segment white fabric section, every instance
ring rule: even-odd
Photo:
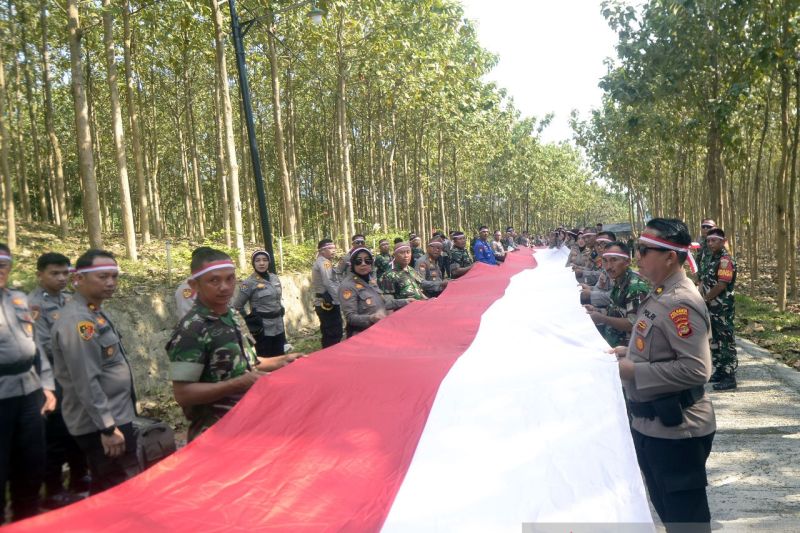
[[[563,267],[568,253],[567,249],[537,251],[538,267],[514,276],[504,296],[496,301],[482,317],[478,333],[470,348],[460,357],[442,383],[411,464],[382,531],[520,532],[523,523],[606,523],[606,527],[592,527],[592,531],[614,530],[613,523],[636,523],[652,531],[652,521],[630,434],[615,357],[605,352],[609,348],[579,303],[579,290],[572,271]]]

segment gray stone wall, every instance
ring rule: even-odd
[[[171,384],[168,378],[168,361],[164,348],[178,319],[176,311],[173,288],[146,294],[116,297],[108,301],[104,306],[122,336],[122,341],[132,366],[137,390],[140,397],[152,396],[171,391]],[[284,318],[289,342],[298,331],[316,326],[317,320],[313,310],[313,295],[311,294],[309,274],[285,274],[280,276],[283,290],[283,304],[286,310]]]

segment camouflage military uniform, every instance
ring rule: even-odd
[[[472,265],[473,261],[469,253],[466,248],[460,248],[453,246],[449,253],[449,259],[451,271],[454,266],[457,268],[464,268],[468,267]]]
[[[170,363],[170,377],[173,381],[186,382],[215,383],[239,377],[258,364],[254,347],[254,342],[241,315],[230,307],[225,315],[217,315],[198,301],[176,327],[166,347]],[[237,403],[241,395],[227,397],[210,404],[189,406],[183,410],[190,423],[188,438],[190,442],[223,416]]]
[[[649,285],[635,272],[629,268],[626,273],[616,280],[610,294],[610,303],[606,311],[609,317],[626,318],[634,325],[640,305],[650,291]],[[606,325],[604,337],[611,347],[629,344],[630,339],[630,332],[624,332]]]
[[[415,266],[416,271],[422,279],[421,284],[424,294],[428,297],[435,297],[441,294],[443,290],[443,275],[438,261],[433,262],[427,254],[418,260]]]
[[[387,291],[396,299],[410,299],[423,300],[427,299],[422,290],[422,279],[417,272],[409,266],[400,269],[396,263],[394,268],[384,275],[384,285]]]
[[[413,268],[416,264],[417,260],[425,255],[425,251],[421,248],[417,248],[415,247],[413,248],[412,249],[412,258],[410,264]]]
[[[374,264],[377,283],[378,281],[379,285],[383,277],[391,268],[392,256],[388,254],[376,254],[374,257]]]
[[[700,247],[697,251],[695,255],[695,260],[698,270],[697,272],[699,277],[703,274],[708,266],[708,262],[712,254],[704,237],[701,237],[700,242]]]
[[[734,334],[734,328],[735,306],[734,297],[736,274],[736,263],[724,248],[719,254],[713,254],[709,251],[704,270],[700,270],[701,291],[705,296],[719,281],[727,282],[727,286],[716,298],[706,303],[710,314],[712,335],[711,344],[712,361],[715,369],[730,374],[737,368],[738,364]]]

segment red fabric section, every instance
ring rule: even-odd
[[[348,341],[316,353],[260,380],[226,417],[191,444],[134,479],[78,504],[9,526],[8,531],[186,531],[377,531],[383,524],[410,463],[442,379],[475,337],[483,312],[504,293],[511,276],[536,264],[526,252],[510,254],[500,268],[478,263],[467,275],[451,284],[441,298],[410,305]]]

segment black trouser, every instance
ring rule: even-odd
[[[121,456],[114,458],[109,457],[104,453],[100,431],[74,437],[86,456],[92,477],[91,484],[91,495],[97,494],[115,486],[136,475],[139,471],[139,466],[136,454],[136,436],[131,422],[118,426],[125,438],[126,447],[125,451]]]
[[[325,310],[320,306],[315,306],[315,311],[319,319],[322,338],[322,347],[325,348],[339,343],[342,339],[343,324],[339,305],[333,305],[330,310]]]
[[[644,475],[651,501],[668,532],[710,532],[710,514],[706,491],[707,482],[705,465],[712,447],[714,432],[707,436],[684,439],[664,439],[646,436],[632,429],[632,434],[639,465]]]
[[[268,336],[261,334],[256,336],[256,346],[255,346],[257,355],[263,357],[271,357],[283,355],[285,354],[284,347],[286,343],[285,331],[275,336]]]
[[[70,475],[70,489],[77,493],[88,489],[80,485],[81,481],[88,473],[86,458],[73,436],[69,434],[65,424],[60,409],[48,415],[45,426],[47,454],[46,458],[44,479],[47,495],[52,496],[63,491],[62,467],[65,462],[69,465]]]
[[[13,519],[18,520],[38,514],[39,492],[44,476],[45,446],[44,422],[41,412],[44,399],[42,390],[40,389],[29,394],[0,400],[0,508],[2,512],[0,523],[4,521],[6,482],[10,482],[10,491]]]

